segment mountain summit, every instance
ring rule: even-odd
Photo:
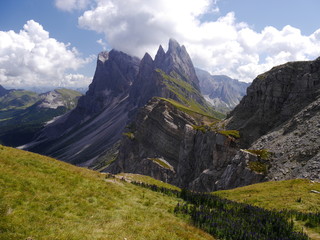
[[[178,42],[173,39],[169,39],[169,46],[168,50],[165,54],[161,45],[155,58],[155,67],[163,70],[166,74],[170,74],[171,72],[175,72],[182,77],[183,80],[190,84],[198,90],[199,90],[199,81],[196,74],[192,61],[184,46],[180,46]]]

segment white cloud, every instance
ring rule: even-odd
[[[49,33],[37,22],[30,20],[24,25],[23,29],[18,33],[11,31],[5,32],[0,30],[0,84],[4,86],[19,88],[46,87],[67,86],[74,83],[76,78],[80,87],[89,85],[86,77],[77,75],[72,78],[68,77],[68,71],[75,71],[88,62],[92,61],[92,58],[85,59],[81,58],[75,48],[70,48],[69,44],[65,44],[49,37]]]
[[[83,28],[103,33],[109,46],[140,57],[147,51],[153,55],[156,51],[159,44],[166,46],[168,39],[172,37],[185,45],[193,60],[195,65],[216,74],[225,74],[241,80],[251,81],[259,74],[268,70],[275,65],[281,64],[288,61],[312,59],[320,56],[320,29],[310,36],[303,36],[300,30],[289,25],[280,30],[270,26],[265,27],[261,32],[256,32],[245,23],[236,21],[235,14],[231,12],[213,21],[207,21],[202,17],[206,14],[216,14],[219,10],[217,6],[217,0],[147,0],[95,0],[95,4],[79,18],[79,25]]]
[[[96,31],[100,33],[104,33],[108,44],[117,49],[140,56],[144,54],[146,50],[154,52],[156,47],[160,44],[166,44],[170,37],[174,37],[178,34],[182,35],[187,32],[188,28],[193,24],[202,13],[216,10],[210,0],[200,0],[196,1],[192,0],[150,0],[146,1],[142,0],[96,0],[96,6],[90,10],[86,11],[79,19],[79,25],[84,28]]]
[[[85,9],[92,1],[93,0],[55,0],[55,3],[56,7],[64,11],[68,11],[77,10]]]
[[[107,47],[107,43],[101,39],[100,39],[96,41],[100,46],[101,44],[101,46],[103,49],[105,51]]]

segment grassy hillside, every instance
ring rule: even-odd
[[[173,212],[178,200],[131,184],[117,179],[107,178],[103,174],[80,168],[43,156],[11,148],[0,146],[0,239],[3,240],[31,238],[35,240],[42,239],[50,240],[51,239],[67,240],[78,239],[121,239],[213,239],[209,235],[187,224],[187,220],[176,217]]]
[[[235,189],[215,192],[215,194],[221,197],[236,201],[241,202],[268,209],[282,210],[284,209],[297,211],[307,213],[320,213],[320,194],[311,192],[312,189],[320,192],[320,183],[312,182],[305,179],[296,179],[294,180],[282,181],[261,183]],[[304,229],[312,239],[320,240],[320,226],[315,226],[311,229],[304,225],[307,222],[296,221],[296,226]]]
[[[38,94],[34,92],[23,90],[13,90],[8,93],[0,98],[0,109],[1,111],[13,109],[24,109],[32,105],[38,101],[40,99]]]
[[[222,191],[215,192],[215,194],[228,199],[240,202],[242,202],[261,207],[268,209],[272,209],[281,210],[283,209],[296,210],[304,212],[320,212],[320,194],[316,194],[311,192],[311,190],[315,190],[320,191],[320,183],[312,182],[308,180],[304,179],[294,179],[296,180],[281,181],[269,182],[261,183],[239,188],[230,190]]]

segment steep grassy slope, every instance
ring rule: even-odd
[[[296,179],[294,180],[261,183],[239,188],[225,191],[219,191],[214,193],[224,198],[257,206],[272,210],[272,209],[279,210],[291,210],[308,213],[320,213],[320,194],[311,192],[314,190],[320,192],[320,183],[312,182],[305,179]],[[297,226],[303,227],[308,234],[313,239],[320,239],[320,226],[316,226],[311,229],[305,227],[303,222],[296,222]]]
[[[199,90],[195,89],[192,85],[182,80],[179,75],[174,72],[168,75],[158,68],[156,71],[161,74],[162,78],[163,78],[163,82],[166,86],[174,95],[179,102],[187,109],[193,112],[200,113],[198,114],[208,115],[216,118],[221,119],[225,117],[225,115],[221,113],[214,110],[205,100]],[[171,102],[177,102],[172,99],[167,99]]]
[[[75,239],[163,239],[212,239],[212,237],[189,225],[183,219],[177,218],[172,211],[179,200],[115,179],[106,179],[103,174],[80,168],[39,155],[6,147],[0,146],[0,240],[25,239],[29,237],[33,239],[66,239],[70,240]]]

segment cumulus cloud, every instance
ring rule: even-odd
[[[79,19],[79,24],[81,27],[101,33],[104,33],[107,41],[113,47],[126,52],[140,56],[144,54],[146,50],[154,50],[160,43],[165,44],[170,37],[174,37],[178,34],[185,34],[190,26],[196,21],[198,16],[205,12],[217,11],[210,0],[200,0],[196,1],[192,0],[147,0],[149,1],[139,0],[130,1],[124,0],[96,0],[96,6],[90,10],[86,11]]]
[[[185,45],[196,66],[203,68],[214,74],[225,74],[231,77],[246,81],[251,81],[259,74],[268,70],[275,65],[281,64],[288,61],[313,59],[320,55],[320,29],[309,36],[304,36],[300,30],[289,25],[280,30],[270,26],[265,27],[261,32],[256,32],[245,23],[236,21],[235,13],[231,12],[215,20],[205,20],[204,15],[215,14],[219,11],[216,0],[173,0],[134,0],[130,1],[124,0],[95,0],[95,4],[78,18],[80,27],[104,34],[107,42],[112,47],[140,57],[147,51],[151,54],[155,53],[159,44],[166,46],[168,39],[172,37]]]
[[[77,10],[85,9],[92,1],[93,0],[55,0],[55,3],[56,7],[64,11],[68,11]]]
[[[42,25],[30,19],[24,26],[22,30],[18,33],[11,31],[0,31],[0,84],[4,86],[18,88],[31,88],[35,86],[40,87],[54,87],[74,85],[76,79],[79,87],[86,86],[89,84],[88,77],[78,75],[71,76],[67,71],[75,71],[88,62],[92,61],[92,58],[85,59],[81,58],[75,48],[70,48],[69,44],[65,44],[49,37],[49,33],[43,29]]]

